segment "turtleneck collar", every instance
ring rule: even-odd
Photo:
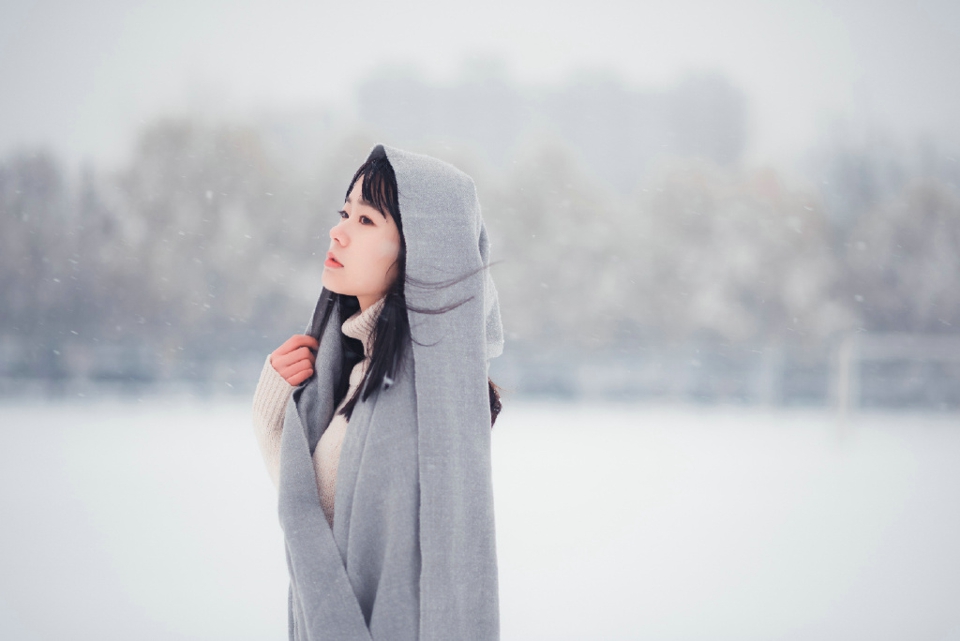
[[[360,340],[363,345],[364,353],[365,357],[369,358],[372,353],[374,336],[374,332],[379,314],[385,302],[385,296],[372,304],[365,310],[356,312],[343,322],[341,329],[344,334],[352,338]]]

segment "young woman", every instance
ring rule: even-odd
[[[490,429],[499,411],[499,398],[487,375],[489,360],[502,351],[502,334],[496,290],[488,270],[488,241],[472,179],[450,165],[429,157],[377,145],[351,181],[339,223],[331,229],[321,296],[307,333],[293,336],[267,358],[254,399],[254,427],[269,474],[279,491],[279,518],[284,533],[290,582],[288,614],[290,639],[379,640],[493,640],[499,638],[498,585],[490,457]]]

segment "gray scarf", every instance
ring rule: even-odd
[[[442,314],[409,313],[412,339],[394,383],[355,406],[340,454],[332,530],[321,509],[311,454],[334,413],[334,390],[341,373],[340,319],[328,291],[324,290],[308,332],[320,338],[314,377],[295,389],[285,413],[280,456],[279,518],[284,533],[289,574],[289,623],[291,640],[378,641],[440,641],[495,640],[499,638],[498,582],[490,456],[490,415],[487,384],[488,359],[500,354],[503,342],[497,293],[487,269],[489,246],[473,181],[466,174],[437,159],[384,146],[396,176],[407,252],[406,274],[416,280],[439,284],[473,272],[467,279],[448,287],[404,287],[409,308],[438,309],[467,299],[466,303]]]

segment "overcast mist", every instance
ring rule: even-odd
[[[719,71],[746,93],[749,118],[747,157],[763,162],[789,160],[839,118],[905,135],[960,136],[960,8],[949,0],[906,2],[806,1],[802,2],[710,1],[557,3],[500,1],[470,5],[433,2],[394,3],[194,2],[132,3],[110,0],[80,3],[3,1],[0,11],[0,155],[23,146],[44,146],[67,158],[116,162],[126,153],[138,124],[168,113],[251,118],[262,112],[309,112],[331,107],[350,118],[357,81],[384,64],[408,65],[435,81],[448,80],[473,59],[498,60],[516,83],[547,87],[579,73],[604,72],[640,89],[664,89],[690,71]]]

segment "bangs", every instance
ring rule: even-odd
[[[400,218],[395,173],[387,158],[382,146],[377,146],[371,153],[365,162],[356,172],[347,190],[345,201],[348,197],[357,180],[363,178],[361,190],[362,198],[384,215],[389,214],[399,226]]]
[[[385,164],[378,163],[374,166],[371,166],[363,175],[363,180],[361,192],[364,199],[384,215],[388,213],[393,216],[390,205],[391,201],[396,199],[396,195],[388,193],[391,191],[391,181],[386,177]]]

